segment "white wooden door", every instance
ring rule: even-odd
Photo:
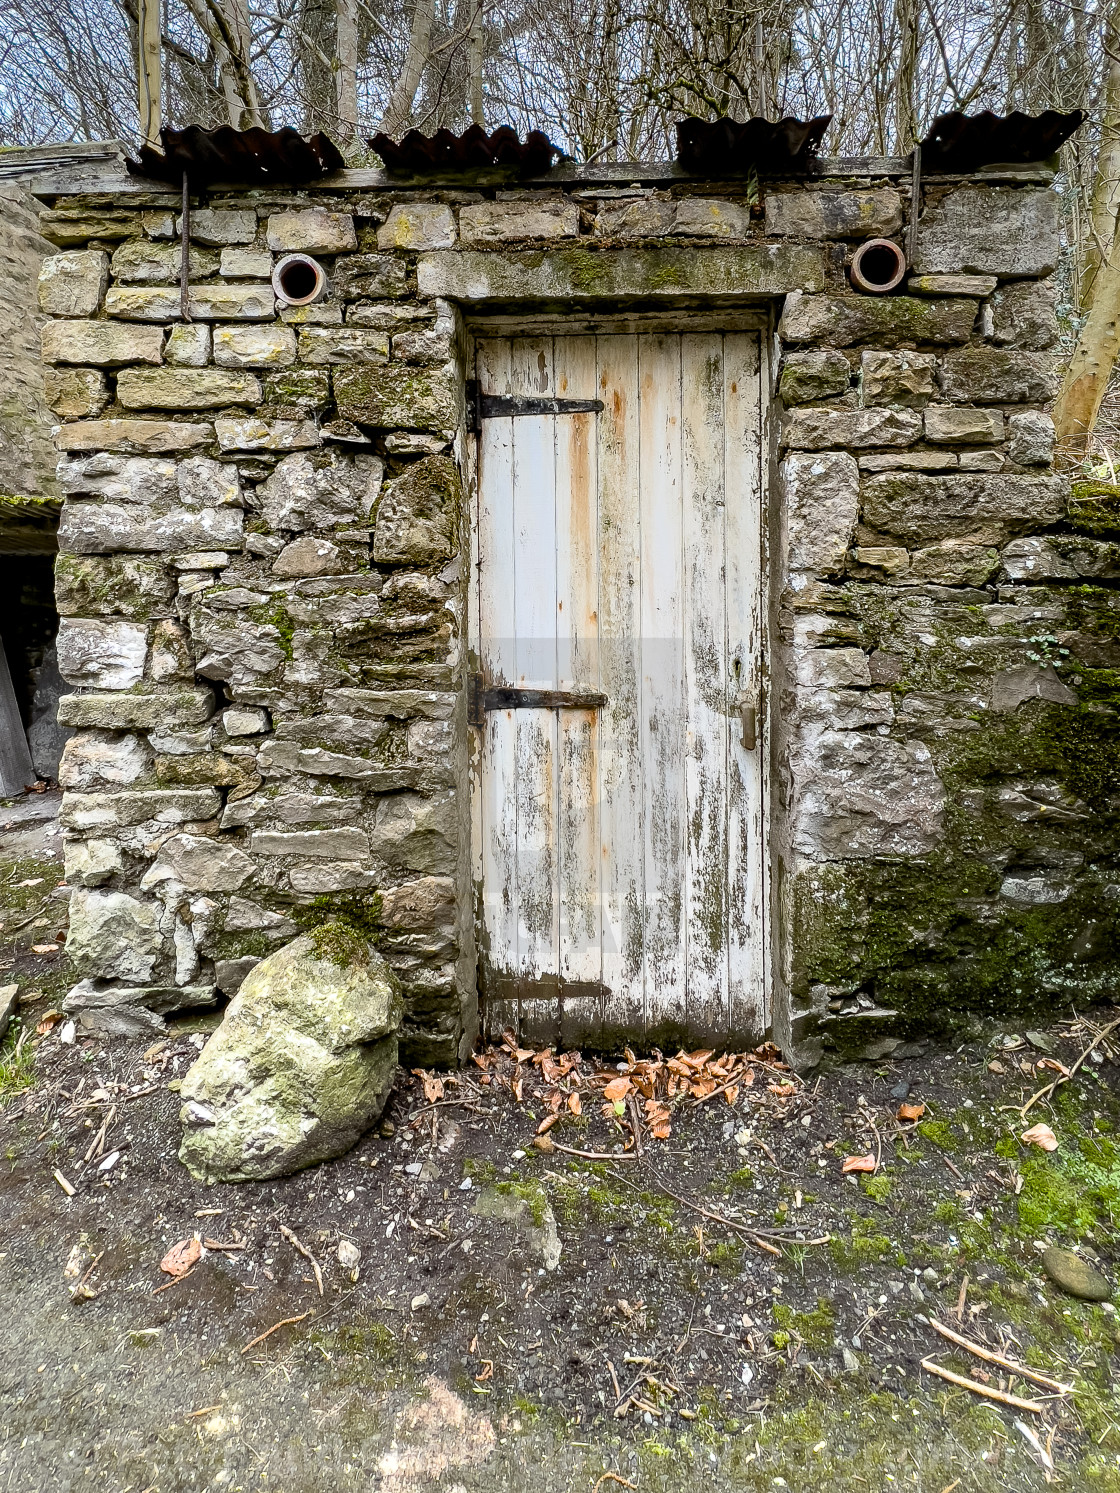
[[[761,379],[757,332],[494,337],[476,344],[480,426],[474,549],[477,587],[471,628],[476,670],[472,804],[480,979],[487,1028],[560,1043],[685,1042],[758,1037],[768,1025],[764,822],[765,738],[760,711],[756,748],[743,747],[743,707],[762,704]]]

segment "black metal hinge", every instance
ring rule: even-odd
[[[476,380],[467,382],[467,415],[469,428],[480,434],[482,419],[539,415],[566,415],[580,413],[600,413],[604,408],[603,401],[595,399],[570,399],[557,397],[520,395],[516,396],[480,394]]]
[[[513,709],[600,709],[608,703],[608,697],[602,693],[586,691],[564,691],[487,685],[482,675],[477,673],[470,676],[468,696],[468,719],[471,725],[483,725],[485,712]]]

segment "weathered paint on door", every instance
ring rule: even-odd
[[[761,416],[760,345],[756,332],[489,338],[476,344],[479,393],[603,401],[602,412],[509,415],[481,421],[474,545],[476,580],[472,637],[482,684],[606,696],[596,708],[493,708],[480,713],[473,764],[472,807],[481,989],[490,1032],[512,1025],[527,1036],[559,1042],[754,1037],[768,1025],[764,834],[764,732],[753,752],[743,747],[740,705],[759,701],[762,663]]]

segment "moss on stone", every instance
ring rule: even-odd
[[[796,1339],[810,1349],[823,1350],[831,1347],[836,1333],[835,1313],[830,1302],[822,1296],[819,1300],[815,1309],[799,1312],[782,1303],[774,1304],[773,1313],[779,1330],[772,1336],[776,1347],[784,1348]]]
[[[310,930],[310,936],[317,956],[333,963],[343,970],[353,966],[367,964],[369,960],[369,949],[367,940],[349,923],[340,919],[333,919]]]
[[[1067,518],[1072,528],[1092,536],[1107,538],[1120,536],[1120,484],[1094,479],[1083,479],[1072,482]]]

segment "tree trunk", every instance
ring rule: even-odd
[[[1089,312],[1094,292],[1094,280],[1115,238],[1118,209],[1120,205],[1120,62],[1117,55],[1120,50],[1120,0],[1113,6],[1105,27],[1105,39],[1110,48],[1102,107],[1101,140],[1090,205],[1088,231],[1083,249],[1078,292],[1082,309]]]
[[[408,50],[405,62],[378,128],[390,136],[398,134],[409,121],[415,97],[429,56],[431,32],[434,16],[435,0],[416,0],[411,26]]]
[[[898,154],[906,154],[912,149],[918,137],[915,106],[915,90],[919,53],[919,10],[916,0],[896,0],[896,18],[899,36],[899,59],[895,81],[895,144]]]
[[[358,122],[357,77],[359,45],[357,0],[336,0],[336,55],[337,59],[336,88],[336,106],[340,133],[348,143],[356,137]]]
[[[484,76],[484,41],[483,10],[481,0],[475,1],[468,41],[468,53],[470,96],[470,111],[472,123],[485,129]]]

